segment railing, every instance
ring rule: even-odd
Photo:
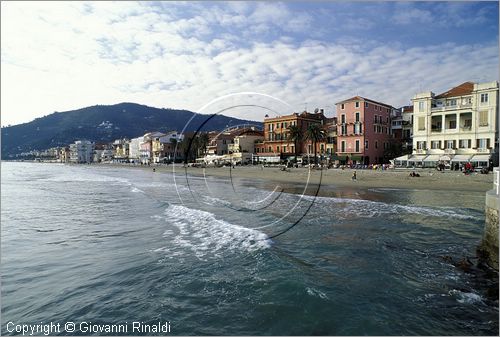
[[[500,168],[498,167],[497,167],[493,169],[494,179],[494,188],[496,192],[496,195],[499,195],[499,190],[500,190],[499,186],[500,176]]]
[[[471,130],[471,126],[461,126],[460,129],[462,131],[469,131]]]
[[[490,149],[486,148],[477,148],[477,152],[484,153],[489,153],[490,151]]]
[[[427,150],[423,149],[417,149],[416,152],[418,154],[426,154]]]
[[[445,149],[444,152],[446,154],[455,154],[455,150],[453,149]]]

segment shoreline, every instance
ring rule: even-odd
[[[362,169],[327,169],[310,171],[309,184],[317,185],[321,179],[321,187],[327,189],[339,187],[349,187],[361,189],[380,188],[408,189],[413,190],[436,190],[457,191],[462,193],[471,192],[486,192],[493,188],[493,173],[481,174],[477,172],[467,175],[459,171],[438,171],[434,169],[415,169],[414,171],[420,174],[420,177],[409,177],[410,172],[414,169],[401,169],[376,170]],[[309,173],[309,168],[292,168],[287,171],[281,171],[279,167],[245,166],[237,166],[236,168],[222,167],[195,168],[191,167],[184,168],[182,164],[175,164],[176,175],[188,173],[193,176],[204,176],[223,177],[248,180],[257,180],[265,182],[285,183],[291,186],[298,186],[306,184]],[[129,164],[109,163],[93,164],[68,164],[74,165],[137,169],[148,170],[164,173],[173,173],[173,165],[153,165],[149,166]],[[352,177],[354,170],[358,178],[353,182]],[[31,162],[35,163],[48,163],[46,162]],[[30,161],[23,161],[29,164]]]

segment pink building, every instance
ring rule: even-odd
[[[341,164],[379,164],[384,163],[384,150],[389,148],[391,135],[390,134],[390,115],[393,107],[389,105],[358,96],[349,99],[336,103],[337,119],[337,150],[338,158]]]

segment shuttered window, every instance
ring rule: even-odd
[[[418,130],[425,130],[425,117],[419,117],[418,120]]]
[[[486,110],[479,112],[479,126],[487,126],[488,124],[488,111]]]

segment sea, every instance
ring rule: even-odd
[[[22,336],[22,326],[41,327],[51,323],[60,327],[50,331],[50,335],[433,335],[499,335],[498,274],[476,266],[475,250],[481,240],[484,223],[484,192],[396,189],[322,186],[305,175],[302,183],[277,185],[268,181],[235,178],[230,168],[220,177],[187,174],[182,166],[168,166],[167,170],[96,165],[74,165],[22,162],[1,162],[1,334]],[[140,326],[168,325],[169,333],[131,330],[136,322]],[[105,331],[114,325],[128,328],[120,333]],[[44,335],[40,327],[35,335]]]

